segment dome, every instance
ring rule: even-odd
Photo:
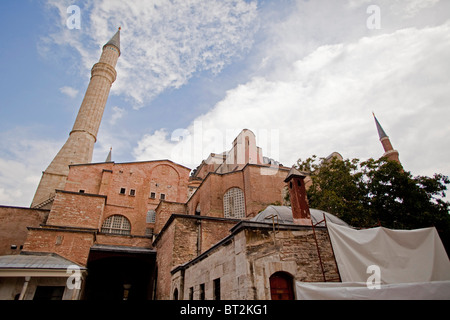
[[[291,207],[287,206],[277,206],[271,205],[251,219],[249,221],[260,222],[271,223],[273,216],[278,216],[278,224],[294,224]],[[345,226],[349,227],[349,225],[345,222],[336,216],[321,210],[315,209],[310,209],[311,217],[312,222],[316,225],[318,222],[323,220],[325,215],[326,219],[336,224]],[[325,222],[322,222],[316,226],[325,226]]]

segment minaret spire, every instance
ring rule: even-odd
[[[105,162],[112,162],[112,147],[111,147],[106,159]]]
[[[73,127],[66,142],[45,171],[44,171],[32,202],[31,207],[43,207],[43,203],[48,207],[51,203],[57,189],[64,189],[65,184],[69,171],[69,166],[73,164],[91,163],[94,146],[112,84],[116,79],[117,74],[115,69],[120,53],[120,28],[109,42],[103,46],[102,53],[99,62],[94,65],[91,71],[91,78],[83,100]]]
[[[398,151],[394,149],[392,145],[388,136],[384,130],[373,112],[372,112],[376,125],[380,141],[381,142],[385,152],[382,156],[387,158],[390,160],[400,163],[399,159],[399,155]]]
[[[380,140],[386,137],[388,137],[384,130],[377,119],[373,111],[372,113],[375,120],[377,129],[379,136]]]
[[[120,35],[121,27],[119,27],[118,30],[112,38],[106,43],[104,47],[110,45],[116,47],[119,51],[119,57],[120,55]]]

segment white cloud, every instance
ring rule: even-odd
[[[150,135],[146,135],[139,141],[137,146],[134,151],[137,160],[160,159],[170,159],[173,152],[173,148],[177,145],[170,141],[170,137],[165,129],[161,129],[156,131]]]
[[[79,92],[80,91],[76,89],[68,86],[64,86],[59,89],[61,93],[65,94],[66,95],[71,98],[75,98],[78,94]]]
[[[109,124],[111,125],[115,125],[119,119],[120,119],[126,114],[126,110],[117,106],[114,106],[112,109],[112,114],[109,120]]]
[[[289,68],[283,65],[284,75],[256,77],[232,90],[208,113],[195,119],[201,124],[203,132],[222,132],[238,133],[234,128],[249,128],[256,133],[274,129],[279,131],[279,160],[286,165],[292,165],[299,157],[305,158],[314,154],[324,157],[334,151],[340,152],[344,157],[379,158],[383,152],[370,111],[375,111],[394,145],[400,151],[400,157],[406,168],[416,174],[432,174],[439,171],[447,175],[450,171],[448,161],[450,151],[442,146],[450,145],[450,130],[448,126],[450,94],[448,90],[450,86],[448,57],[450,53],[450,21],[439,26],[420,29],[408,28],[372,37],[364,37],[352,42],[321,46],[307,56],[292,63]],[[169,140],[170,134],[158,132],[142,139],[134,154],[141,159],[152,159],[155,155],[150,147],[159,146],[158,154],[173,154],[174,143]],[[202,134],[203,145],[211,145],[213,139],[209,135]],[[186,145],[193,142],[185,139],[176,148],[190,150]],[[230,148],[230,144],[224,149],[203,148],[207,152],[220,152]],[[194,124],[187,128],[194,139]],[[184,163],[184,158],[172,159]]]
[[[204,1],[200,0],[156,1],[87,0],[77,3],[81,8],[83,34],[89,37],[88,41],[81,39],[79,35],[66,28],[64,22],[61,29],[46,38],[46,43],[66,44],[78,50],[87,69],[91,67],[98,55],[98,49],[111,38],[118,26],[122,26],[121,40],[122,54],[117,67],[119,76],[111,92],[132,98],[137,108],[168,88],[178,88],[186,83],[197,72],[202,71],[219,72],[234,59],[251,47],[253,34],[257,25],[257,9],[256,2],[249,2],[242,0],[218,0]],[[62,20],[68,17],[65,5],[53,0],[48,0],[49,6],[57,8]],[[94,40],[98,46],[88,48],[87,45]]]
[[[398,0],[393,2],[392,6],[393,10],[395,10],[398,12],[402,12],[402,16],[405,18],[412,18],[414,17],[420,12],[424,9],[430,8],[436,5],[440,0]]]
[[[22,128],[18,128],[10,131],[0,133],[0,150],[8,150],[0,155],[0,203],[3,205],[11,205],[28,207],[31,203],[35,192],[41,177],[41,173],[46,168],[61,146],[63,142],[51,141],[34,137],[32,131]]]

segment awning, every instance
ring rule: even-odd
[[[71,274],[66,273],[69,268],[75,268],[81,272],[85,272],[86,268],[60,256],[54,253],[23,253],[19,255],[12,255],[0,256],[0,277],[7,277],[35,276],[44,277],[67,277]]]

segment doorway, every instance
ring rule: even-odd
[[[105,300],[109,301],[132,300],[151,300],[152,296],[155,273],[155,255],[150,255],[128,254],[108,252],[95,252],[91,251],[90,258],[88,262],[88,276],[86,280],[86,286],[84,299],[91,300]]]
[[[289,274],[285,272],[275,272],[270,278],[270,282],[271,300],[293,300],[295,299],[293,287],[293,277]]]

